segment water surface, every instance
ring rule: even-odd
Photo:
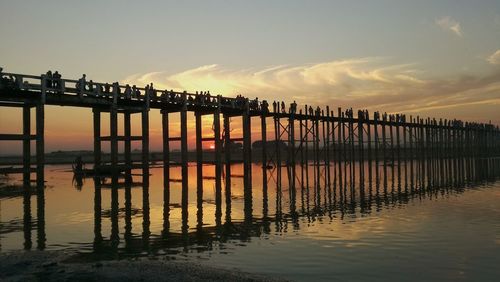
[[[305,176],[297,165],[295,183],[289,180],[287,167],[282,168],[280,178],[277,169],[267,170],[264,183],[261,165],[254,164],[252,168],[251,194],[244,188],[243,165],[231,165],[230,186],[223,177],[220,202],[218,201],[214,166],[203,165],[202,191],[197,181],[196,164],[190,164],[186,207],[182,205],[182,182],[175,181],[165,186],[162,168],[151,168],[148,185],[138,169],[133,171],[134,184],[115,186],[88,178],[76,183],[68,165],[46,166],[46,187],[42,193],[0,199],[0,252],[7,252],[39,249],[52,250],[69,249],[110,259],[125,259],[138,256],[192,261],[305,281],[334,280],[494,280],[500,273],[500,183],[496,181],[500,166],[497,160],[485,166],[475,163],[474,168],[447,172],[438,169],[422,170],[418,164],[405,163],[398,166],[371,166],[358,164],[339,173],[333,166],[330,171],[330,184],[324,167],[320,168],[320,179],[314,178],[316,167],[311,164],[308,169],[309,185],[300,182]],[[172,167],[171,179],[180,180],[180,167]],[[20,181],[14,177],[9,182]]]

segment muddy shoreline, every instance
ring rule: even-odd
[[[0,254],[0,281],[7,281],[265,281],[286,281],[281,279],[258,274],[246,273],[236,269],[227,269],[211,267],[193,262],[182,262],[154,257],[117,260],[87,260],[77,253],[69,251],[20,251]]]

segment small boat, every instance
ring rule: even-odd
[[[86,169],[84,163],[80,160],[82,159],[78,157],[75,161],[72,166],[73,174],[74,172],[75,177],[93,177],[97,175],[100,176],[110,176],[114,173],[122,174],[126,171],[126,167],[122,166],[117,166],[115,169],[113,166],[109,165],[101,165],[97,170],[94,168],[90,169]]]

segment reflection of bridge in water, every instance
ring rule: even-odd
[[[270,221],[279,225],[290,221],[296,223],[299,216],[314,217],[337,209],[343,212],[352,212],[357,207],[368,212],[373,205],[384,206],[387,201],[405,201],[415,195],[429,195],[433,189],[460,186],[499,173],[500,131],[498,126],[458,121],[407,116],[403,114],[388,115],[375,112],[372,116],[366,111],[358,111],[356,118],[351,109],[344,111],[339,108],[335,114],[328,106],[323,109],[306,106],[300,109],[294,103],[287,107],[282,103],[273,103],[270,110],[266,101],[249,100],[243,97],[231,98],[205,93],[192,93],[142,88],[81,80],[71,80],[54,77],[1,73],[0,106],[23,108],[23,134],[0,134],[0,140],[18,140],[23,142],[23,167],[17,170],[23,173],[24,186],[29,189],[31,173],[37,172],[37,210],[38,248],[45,248],[44,215],[44,121],[45,105],[84,107],[93,108],[94,140],[94,167],[98,174],[105,164],[112,169],[112,228],[111,245],[115,246],[119,236],[117,222],[118,204],[117,199],[119,169],[125,168],[125,176],[129,176],[134,168],[142,168],[143,200],[143,235],[145,244],[160,244],[165,236],[184,242],[197,234],[209,234],[207,238],[220,238],[237,234],[242,238],[252,235],[247,226],[256,226],[256,231],[268,230]],[[153,109],[160,109],[162,117],[163,151],[164,207],[165,233],[151,237],[149,230],[149,112]],[[180,142],[183,222],[181,235],[169,232],[170,142]],[[187,221],[188,189],[188,112],[195,112],[197,173],[197,202],[199,232],[189,233]],[[264,217],[257,221],[252,215],[252,166],[251,123],[253,118],[260,119],[262,176],[264,195]],[[244,222],[236,223],[231,222],[231,150],[225,150],[233,142],[243,142]],[[203,142],[214,142],[215,188],[215,227],[204,227],[202,207],[203,199]],[[97,180],[95,203],[96,246],[104,242],[100,233],[101,211],[100,204],[101,184]],[[270,217],[267,208],[269,179],[275,180],[278,192],[276,196],[277,209],[274,218]],[[131,164],[131,141],[142,141],[142,163],[138,166]],[[169,136],[169,118],[172,113],[180,113],[180,136]],[[213,137],[202,137],[202,115],[211,115],[213,119]],[[143,132],[138,136],[131,136],[131,114],[141,114]],[[288,182],[290,210],[288,214],[282,212],[281,201],[283,182]],[[230,118],[242,118],[242,137],[231,136]],[[101,117],[104,112],[110,115],[110,136],[101,136]],[[102,163],[101,142],[110,142],[111,160],[109,164]],[[25,233],[31,232],[30,200],[25,196]],[[36,167],[31,166],[30,147],[32,139],[36,142]],[[274,137],[270,143],[267,134],[267,121],[270,117],[273,121]],[[118,113],[124,116],[124,136],[118,136]],[[31,110],[34,106],[36,114],[36,134],[31,134]],[[124,143],[124,163],[118,163],[118,142]],[[222,215],[223,181],[226,212],[223,225]],[[125,177],[126,191],[131,189],[131,177]],[[26,248],[31,248],[31,239],[27,239]],[[124,234],[124,238],[132,238],[131,234]]]
[[[390,167],[367,162],[363,165],[356,163],[356,178],[350,176],[334,179],[332,183],[325,185],[325,175],[319,175],[315,181],[303,182],[285,177],[281,183],[279,174],[289,174],[285,171],[273,170],[268,177],[262,179],[262,198],[255,198],[248,189],[244,189],[243,210],[243,218],[235,220],[231,217],[234,211],[230,184],[225,183],[225,205],[220,201],[215,201],[215,214],[208,214],[203,212],[203,195],[198,192],[196,200],[196,222],[188,222],[188,202],[181,201],[181,218],[171,220],[172,203],[170,197],[170,181],[163,181],[163,227],[160,233],[154,234],[150,231],[150,201],[147,175],[142,175],[142,208],[133,208],[130,182],[120,185],[116,184],[105,190],[98,178],[94,180],[94,242],[89,245],[95,254],[141,255],[184,251],[192,249],[199,251],[210,250],[214,243],[225,243],[231,241],[245,242],[265,234],[286,232],[300,229],[302,222],[310,223],[319,220],[342,220],[346,215],[353,216],[365,215],[385,209],[390,209],[413,202],[416,199],[433,199],[461,193],[473,188],[499,180],[500,173],[500,159],[467,158],[445,160],[450,164],[457,163],[458,169],[449,173],[439,168],[440,160],[421,161],[403,161]],[[32,220],[30,195],[26,194],[24,200],[24,222],[23,226],[26,250],[32,248],[31,235],[33,227],[37,228],[37,248],[45,249],[44,192],[37,196],[37,220]],[[142,218],[142,229],[140,233],[132,233],[132,219],[138,217]],[[111,208],[103,211],[102,193],[110,193]],[[102,218],[111,220],[110,234],[102,234]],[[256,211],[262,216],[254,216],[255,211],[254,204],[257,200],[262,203],[262,211]],[[120,208],[118,192],[120,188],[124,190],[124,205]],[[172,229],[171,225],[181,225],[180,230]],[[187,182],[182,182],[182,190],[187,189]],[[125,226],[118,226],[122,219]],[[344,170],[350,166],[346,164],[342,166]],[[207,221],[215,224],[206,225]],[[316,168],[309,166],[312,171]]]

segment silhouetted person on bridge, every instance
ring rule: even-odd
[[[295,114],[297,109],[297,104],[295,100],[294,101],[291,105],[291,113]]]
[[[269,108],[268,110],[269,105],[267,101],[268,100],[263,100],[261,104],[261,109],[266,115],[269,111]]]
[[[49,71],[51,70],[47,71],[46,76],[46,86],[47,88],[51,88],[53,87],[52,82],[53,84],[53,76],[51,71]]]
[[[124,92],[125,99],[129,99],[131,98],[132,90],[129,84],[126,84]]]
[[[84,74],[83,73],[82,78],[79,79],[76,85],[76,89],[77,88],[79,94],[83,93],[85,91],[86,83],[86,74]]]
[[[89,92],[94,92],[94,85],[92,80],[90,80],[88,84],[88,88]]]
[[[59,89],[61,86],[61,75],[57,72],[59,71],[55,71],[55,73],[53,75],[53,87],[57,89]]]

